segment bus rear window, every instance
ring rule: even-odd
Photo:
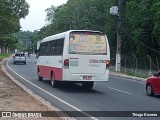
[[[70,40],[69,43],[69,54],[78,54],[95,55],[106,55],[107,53],[107,47],[106,38],[104,34],[95,32],[71,32],[69,36],[70,37],[69,40]]]

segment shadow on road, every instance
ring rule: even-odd
[[[64,92],[68,92],[72,93],[70,92],[74,93],[72,92],[77,93],[90,93],[99,94],[103,94],[103,93],[96,90],[94,90],[94,85],[93,88],[89,90],[83,89],[82,85],[80,83],[66,82],[61,82],[59,86],[57,88],[53,88],[53,89],[57,89]],[[40,82],[43,82],[50,85],[51,87],[51,81],[49,80],[44,80]]]

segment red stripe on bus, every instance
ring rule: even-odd
[[[51,74],[52,70],[54,74],[54,79],[57,80],[62,80],[62,68],[58,68],[54,67],[43,66],[39,65],[40,66],[36,66],[39,68],[40,72],[40,74],[39,72],[40,76],[46,78],[50,80],[51,78]]]

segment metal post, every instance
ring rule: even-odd
[[[137,72],[137,57],[135,57],[136,59],[136,74]]]
[[[135,73],[137,73],[137,57],[136,56],[132,56],[134,57],[136,62],[135,69]]]
[[[157,68],[159,71],[159,66],[158,57],[156,56]]]
[[[150,56],[148,54],[147,56],[150,60],[150,70],[149,75],[151,75],[152,74],[151,69],[152,65],[151,67],[152,61],[152,60]]]
[[[116,71],[120,72],[121,66],[121,37],[118,30],[117,33],[117,45],[116,58]]]
[[[127,68],[126,67],[127,67],[126,64],[127,57],[125,57],[125,71],[125,73]]]

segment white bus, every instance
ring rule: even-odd
[[[42,40],[40,44],[39,53],[37,60],[37,71],[38,79],[40,82],[44,78],[51,80],[51,84],[53,87],[57,87],[63,81],[68,81],[72,82],[81,83],[83,88],[88,89],[92,89],[93,86],[95,81],[108,81],[109,73],[110,56],[110,52],[108,40],[105,34],[101,32],[97,31],[85,30],[71,30],[66,32],[65,32],[47,37]]]

